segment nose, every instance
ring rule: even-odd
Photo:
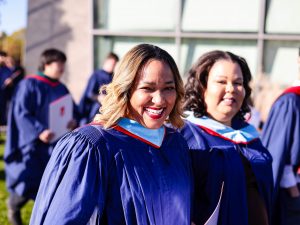
[[[226,92],[233,92],[235,88],[233,84],[232,83],[228,83],[226,86]]]
[[[156,91],[155,93],[154,91],[152,98],[152,102],[156,104],[154,105],[160,106],[164,104],[165,102],[165,98],[164,94],[160,91]]]

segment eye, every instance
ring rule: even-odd
[[[241,86],[243,85],[243,82],[241,81],[237,81],[233,83],[236,85]]]
[[[166,87],[165,90],[172,91],[170,90],[175,90],[175,87],[173,86],[168,86],[170,87]]]
[[[220,84],[226,84],[226,81],[224,80],[217,80],[216,82]]]
[[[153,87],[143,86],[138,89],[149,91],[153,90],[153,88],[151,88]]]

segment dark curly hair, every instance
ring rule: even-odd
[[[206,53],[200,57],[197,61],[192,67],[187,74],[187,82],[185,85],[184,106],[184,110],[192,111],[195,117],[199,117],[207,115],[207,107],[204,100],[204,93],[207,87],[208,75],[212,67],[217,61],[222,60],[227,60],[236,63],[240,66],[242,72],[243,78],[243,86],[245,89],[245,97],[240,110],[240,111],[234,116],[244,120],[244,115],[250,111],[249,102],[250,104],[251,89],[249,83],[251,80],[251,73],[247,63],[245,59],[230,52],[215,50]]]

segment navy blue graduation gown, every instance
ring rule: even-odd
[[[102,70],[96,70],[91,76],[88,82],[88,84],[80,101],[79,105],[79,109],[82,119],[82,120],[81,124],[85,124],[91,122],[96,114],[99,112],[100,104],[99,102],[94,100],[94,96],[99,94],[99,90],[102,85],[109,84],[112,80],[112,75],[101,69]]]
[[[6,111],[7,107],[7,103],[9,98],[9,88],[4,85],[5,80],[10,77],[12,73],[7,66],[0,66],[0,110],[0,125],[6,125],[7,119]]]
[[[48,118],[49,104],[55,100],[69,93],[66,87],[61,82],[52,82],[41,76],[34,75],[27,78],[20,82],[12,99],[12,103],[9,112],[7,131],[7,137],[4,156],[5,162],[6,182],[9,192],[17,193],[18,195],[30,198],[35,198],[42,175],[51,154],[54,144],[46,144],[40,141],[38,135],[44,130],[48,128]]]
[[[295,172],[300,166],[300,86],[288,89],[276,100],[271,109],[267,120],[263,127],[262,136],[262,140],[264,145],[270,152],[273,157],[273,173],[274,177],[275,189],[274,202],[276,203],[278,199],[278,192],[283,172],[284,166],[288,164],[293,166]],[[278,208],[273,210],[277,212]]]
[[[24,78],[25,74],[25,72],[24,68],[20,66],[17,66],[13,68],[9,68],[11,73],[10,77],[12,80],[12,85],[8,87],[7,86],[8,95],[8,99],[10,100],[12,96],[13,92],[20,81]]]
[[[282,95],[276,100],[271,109],[267,120],[263,127],[262,138],[263,143],[273,156],[273,171],[274,177],[275,187],[279,186],[283,171],[284,166],[287,164],[293,165],[296,170],[300,165],[300,91],[297,93],[288,92]],[[300,90],[300,86],[296,88]]]
[[[224,182],[224,188],[221,201],[218,223],[220,225],[248,225],[248,212],[246,186],[246,181],[244,168],[240,154],[242,154],[250,163],[258,185],[259,192],[264,202],[269,216],[270,216],[271,201],[272,195],[273,185],[271,164],[272,160],[270,155],[267,150],[263,147],[259,139],[255,139],[246,144],[239,144],[211,134],[210,132],[193,123],[186,121],[185,126],[181,129],[181,133],[187,141],[189,146],[192,159],[195,186],[194,213],[193,220],[198,224],[204,224],[213,212],[217,205],[220,195],[222,183]],[[236,121],[233,127],[238,129],[248,124],[241,121]]]
[[[176,132],[170,128],[166,128],[162,145],[158,148],[146,141],[141,140],[136,136],[126,132],[126,130],[113,129],[103,130],[100,125],[87,125],[68,134],[58,142],[45,171],[34,207],[30,224],[35,225],[41,224],[62,225],[68,224],[77,225],[92,224],[119,225],[126,224],[155,225],[171,224],[182,225],[190,225],[190,221],[192,190],[192,178],[187,145],[183,138]]]

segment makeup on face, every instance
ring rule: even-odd
[[[156,129],[162,126],[165,121],[171,112],[175,104],[176,98],[176,93],[174,76],[169,66],[165,63],[161,61],[157,60],[150,60],[144,67],[138,77],[135,84],[135,88],[131,93],[129,109],[129,117],[144,126],[151,129]]]

